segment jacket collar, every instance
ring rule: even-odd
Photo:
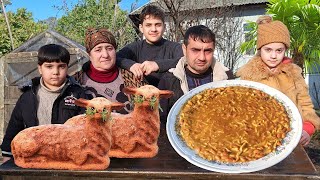
[[[185,95],[189,90],[187,82],[186,74],[184,69],[187,64],[187,60],[186,59],[184,55],[178,62],[175,68],[170,69],[169,72],[172,72],[174,76],[178,78],[180,81],[182,91],[183,91]],[[219,62],[214,59],[212,64],[211,67],[213,70],[213,81],[225,80],[229,78],[228,77],[226,73],[229,69]]]
[[[41,77],[36,77],[19,86],[18,88],[23,92],[28,91],[26,90],[30,89],[34,92],[32,93],[36,93],[36,90],[39,85],[40,85],[40,81]],[[79,83],[72,77],[71,76],[67,76],[67,81],[64,87],[61,92],[61,94],[66,90],[68,86],[73,85],[77,85],[81,87]]]
[[[297,75],[301,75],[302,71],[301,68],[296,65],[292,63],[281,62],[275,70],[274,72],[270,71],[266,64],[263,62],[260,56],[254,56],[249,62],[239,69],[237,73],[236,72],[236,76],[241,77],[241,79],[257,81],[260,81],[264,79],[267,79],[272,76],[282,73],[284,73],[292,77],[294,77]]]

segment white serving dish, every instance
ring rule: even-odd
[[[247,173],[262,170],[272,166],[278,163],[287,157],[294,149],[298,145],[302,131],[302,121],[300,113],[294,103],[285,95],[279,91],[266,85],[260,83],[242,80],[227,80],[223,81],[213,82],[197,87],[181,97],[174,105],[168,114],[166,128],[168,138],[171,144],[177,153],[191,163],[201,168],[216,172],[229,173]],[[260,90],[270,95],[275,98],[284,105],[290,118],[290,123],[291,131],[287,133],[286,137],[283,140],[281,145],[273,152],[257,160],[243,163],[223,163],[215,161],[209,161],[198,156],[195,151],[188,147],[176,131],[176,124],[178,121],[180,110],[187,100],[206,89],[222,87],[228,87],[231,86],[239,86],[248,87]]]

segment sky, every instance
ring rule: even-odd
[[[57,7],[61,7],[63,4],[64,0],[11,0],[11,5],[7,5],[6,8],[6,12],[11,11],[15,12],[19,8],[25,8],[30,12],[32,12],[34,20],[37,21],[44,20],[50,17],[55,17],[60,18],[63,14],[64,12],[60,10],[60,12]],[[120,8],[127,11],[130,11],[131,7],[131,5],[137,1],[137,3],[136,7],[139,7],[143,5],[149,1],[150,0],[122,0],[119,4]],[[67,3],[69,8],[73,7],[76,3],[77,4],[78,0],[66,0]]]

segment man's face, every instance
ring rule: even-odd
[[[147,15],[144,20],[142,24],[139,25],[139,28],[141,32],[142,32],[146,39],[147,43],[152,44],[153,44],[161,40],[163,34],[165,29],[165,27],[164,23],[161,19],[153,17],[154,16]]]
[[[58,62],[54,62],[48,63],[50,62],[46,62],[41,65],[38,65],[38,69],[40,74],[41,74],[44,84],[48,89],[53,90],[54,90],[60,87],[64,82],[66,78],[67,74],[68,67],[66,63],[61,62],[57,63]]]
[[[214,46],[214,42],[210,42],[206,43],[203,42],[199,39],[195,41],[194,42],[193,38],[189,38],[189,43],[187,46],[183,45],[183,52],[188,64],[187,67],[190,71],[196,74],[201,74],[207,71],[208,69],[211,65],[213,60]]]
[[[94,68],[100,71],[106,71],[114,67],[116,62],[116,51],[114,47],[111,44],[107,43],[101,43],[97,45],[90,51],[89,55],[90,59],[90,60]]]

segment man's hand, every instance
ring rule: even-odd
[[[155,72],[159,70],[159,67],[157,63],[153,61],[145,61],[140,65],[142,65],[142,69],[144,73],[144,75],[148,75],[153,72]]]
[[[142,64],[138,63],[136,63],[132,65],[129,70],[132,72],[137,79],[142,79],[144,72],[143,74]]]
[[[311,138],[309,134],[304,130],[303,131],[301,137],[300,142],[303,146],[307,146],[309,143]]]

